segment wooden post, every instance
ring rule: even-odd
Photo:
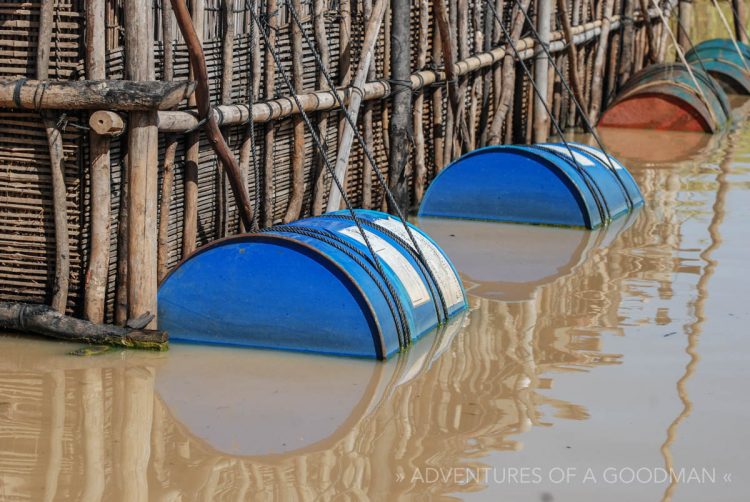
[[[735,33],[737,41],[744,43],[748,43],[747,33],[746,31],[745,24],[747,17],[745,7],[745,0],[731,0],[733,9],[733,14]]]
[[[51,307],[60,312],[64,313],[66,309],[69,285],[70,267],[70,250],[67,217],[67,195],[65,183],[65,172],[62,134],[57,126],[55,118],[47,112],[41,113],[46,132],[49,152],[52,186],[53,215],[55,231],[55,271]],[[54,0],[42,0],[40,8],[40,15],[36,67],[36,75],[38,80],[47,80],[49,76],[49,65],[54,7]]]
[[[393,194],[396,204],[401,208],[408,208],[409,198],[406,176],[406,167],[409,159],[410,139],[412,135],[411,118],[411,89],[403,86],[402,82],[409,81],[410,75],[410,0],[391,0],[392,18],[391,47],[391,70],[392,80],[398,83],[392,101],[392,115],[389,132],[391,139],[389,158],[389,187]],[[393,202],[388,200],[389,212],[395,214],[399,208],[392,206]]]
[[[374,47],[377,41],[385,10],[386,0],[377,0],[373,9],[373,16],[369,19],[365,32],[365,36],[361,51],[360,61],[352,84],[353,90],[347,111],[355,125],[363,96],[362,88],[365,82],[373,56]],[[349,155],[354,136],[354,131],[347,121],[341,136],[335,169],[335,175],[345,189],[346,175]],[[339,210],[343,196],[334,182],[331,188],[328,201],[327,212]]]
[[[161,194],[159,210],[157,264],[157,275],[160,282],[167,274],[169,269],[169,227],[175,175],[175,161],[178,142],[178,135],[171,134],[166,137],[166,142],[162,178]],[[164,48],[163,80],[168,81],[174,80],[174,56],[173,52],[174,30],[174,15],[170,0],[164,0],[162,4],[162,40]]]
[[[445,130],[443,122],[443,87],[439,86],[434,89],[432,97],[432,122],[433,147],[434,155],[434,164],[436,173],[440,171],[445,165],[443,151],[444,153]],[[434,21],[433,36],[432,59],[435,65],[439,65],[442,60],[442,47],[440,33],[437,20]]]
[[[534,139],[537,143],[546,141],[548,137],[550,116],[548,116],[544,106],[548,95],[548,84],[549,60],[542,46],[549,47],[551,32],[551,20],[553,9],[552,0],[538,0],[537,5],[537,28],[540,39],[536,42],[540,45],[535,48],[534,78],[538,91],[535,95],[534,114]]]
[[[641,11],[645,21],[646,32],[648,39],[648,50],[650,62],[657,62],[658,58],[658,43],[657,36],[651,23],[648,11],[648,5],[651,0],[639,0]]]
[[[286,213],[283,219],[283,223],[290,223],[300,217],[305,189],[304,178],[305,136],[305,125],[301,114],[296,114],[293,119],[293,137],[292,158],[291,195]],[[303,65],[302,56],[304,51],[301,28],[292,18],[292,73],[294,92],[298,94],[303,90]],[[297,13],[301,13],[301,0],[293,0],[292,7]]]
[[[315,0],[314,7],[314,35],[317,48],[323,66],[327,69],[330,63],[330,52],[326,30],[325,18],[327,6],[327,0]],[[323,153],[316,150],[314,154],[314,162],[315,176],[313,192],[312,215],[320,215],[323,211],[323,204],[325,193],[325,174],[326,170],[324,162]],[[318,114],[317,121],[318,135],[327,150],[328,122],[329,112],[323,111]],[[317,80],[317,87],[321,90],[326,90],[330,88],[322,71],[318,71]],[[366,0],[365,10],[369,1],[370,12],[365,14],[367,19],[371,13],[371,0]],[[367,126],[367,112],[365,118],[365,129]],[[371,126],[371,112],[370,114],[370,128]]]
[[[692,27],[692,22],[693,0],[679,0],[678,23],[678,42],[684,51],[690,49],[690,39]],[[737,19],[735,19],[735,24],[736,26]],[[741,4],[743,2],[737,2]]]
[[[274,161],[275,123],[270,123],[266,125],[264,136],[264,147],[263,188],[263,227],[272,226],[274,218],[273,195],[274,185],[273,181]],[[272,51],[276,42],[276,29],[278,22],[278,6],[276,0],[267,0],[266,9],[268,28],[268,45],[265,52],[264,81],[264,99],[268,100],[275,98],[275,85],[276,69]]]
[[[110,138],[101,136],[93,131],[89,133],[90,156],[91,204],[90,224],[91,228],[91,244],[84,296],[84,317],[95,323],[102,323],[104,319],[104,310],[109,271],[110,239],[110,214],[111,200],[110,177]],[[105,62],[105,0],[88,0],[86,11],[86,77],[91,80],[106,80]]]
[[[424,90],[420,90],[414,101],[413,118],[414,140],[415,153],[414,160],[414,197],[415,203],[420,203],[424,192],[427,174],[425,151],[426,147],[425,142],[423,122],[424,108]],[[419,70],[423,69],[427,62],[428,40],[428,27],[429,4],[428,0],[418,0],[419,14],[419,27],[416,65]]]
[[[128,312],[130,319],[149,313],[156,315],[157,311],[157,211],[158,189],[158,139],[157,116],[155,111],[130,112],[128,123],[128,162],[127,171],[129,187],[128,258]],[[153,2],[148,0],[131,0],[125,3],[125,49],[126,53],[125,74],[130,80],[154,80],[153,39]],[[154,329],[156,325],[155,317],[148,326]]]
[[[449,163],[453,157],[456,138],[462,136],[456,134],[454,125],[457,121],[461,104],[458,97],[458,90],[457,77],[455,73],[455,55],[457,50],[455,38],[453,34],[455,30],[451,29],[451,24],[450,14],[445,0],[435,0],[434,7],[437,24],[440,35],[443,60],[447,83],[448,108],[446,116],[445,126],[443,130],[443,163]],[[451,12],[455,13],[455,9]]]
[[[363,174],[362,197],[361,206],[365,209],[371,209],[373,205],[372,198],[373,194],[372,185],[373,170],[377,167],[370,163],[369,159],[365,157],[363,164]],[[364,104],[363,123],[363,134],[365,143],[370,152],[374,151],[373,109],[372,102],[368,101]],[[364,19],[369,19],[372,15],[372,0],[363,0],[363,11]],[[374,62],[369,67],[367,80],[371,81],[376,79],[376,68]]]
[[[614,5],[614,0],[604,0],[603,4],[602,19],[602,26],[594,61],[591,89],[591,106],[589,112],[589,120],[593,125],[597,122],[602,103],[603,95],[603,76],[607,59],[606,57],[609,44],[610,25],[610,19],[613,13]]]
[[[195,250],[197,242],[198,214],[197,202],[198,198],[198,177],[200,154],[200,131],[192,131],[187,135],[185,148],[184,181],[183,227],[182,246],[182,259],[189,255]],[[191,16],[198,38],[202,42],[203,38],[204,16],[205,9],[204,0],[192,0],[191,5]],[[195,70],[190,63],[190,79],[195,81]],[[194,94],[189,100],[190,107],[196,106],[196,99]]]
[[[632,72],[634,66],[633,61],[635,58],[634,49],[634,45],[636,41],[635,25],[633,19],[635,8],[635,0],[624,0],[622,20],[622,51],[619,63],[620,64],[619,73],[619,82],[624,83],[628,81]]]
[[[570,21],[568,17],[568,8],[566,0],[558,0],[557,3],[566,44],[567,48],[569,76],[568,79],[574,95],[572,98],[583,104],[583,94],[580,79],[580,73],[578,67],[578,52],[574,42],[574,38]],[[569,116],[568,126],[574,126],[577,113],[575,106],[571,106],[572,112]]]
[[[232,100],[232,84],[234,73],[233,69],[234,57],[235,21],[234,0],[223,0],[221,5],[223,30],[222,37],[222,67],[221,90],[220,104],[230,104]],[[216,236],[220,238],[226,236],[231,231],[228,227],[229,214],[228,203],[228,193],[226,179],[226,168],[222,161],[217,162],[218,171],[216,175],[216,218],[215,222]],[[229,138],[229,128],[223,127],[221,132],[226,142]],[[246,179],[243,175],[243,185]]]

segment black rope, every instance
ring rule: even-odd
[[[373,259],[373,263],[381,277],[387,285],[389,290],[395,297],[395,290],[385,274],[379,259],[372,246],[358,218],[342,184],[336,177],[334,169],[325,155],[325,151],[317,134],[302,106],[297,96],[296,91],[285,70],[279,58],[278,52],[269,42],[267,33],[255,13],[251,11],[251,15],[256,23],[263,38],[266,46],[273,58],[274,62],[282,77],[309,131],[315,145],[322,157],[326,168],[332,176],[333,180],[341,194],[346,206],[354,221]],[[411,334],[407,323],[406,328],[406,332],[399,341],[401,347],[405,348],[411,343]]]
[[[547,44],[540,44],[549,61],[562,83],[576,107],[583,121],[586,128],[595,140],[599,148],[602,152],[607,160],[608,167],[617,179],[619,187],[623,193],[629,210],[632,210],[634,206],[633,200],[611,158],[599,136],[585,113],[581,104],[577,99],[569,84],[564,77],[562,72],[555,62]],[[539,40],[539,33],[529,18],[527,12],[523,10],[518,0],[514,0],[519,9],[523,12],[533,33],[537,40]],[[571,39],[570,43],[574,43]]]
[[[568,142],[565,140],[562,129],[552,113],[544,98],[538,88],[528,67],[520,56],[520,54],[508,31],[494,6],[487,0],[486,3],[492,12],[508,43],[525,74],[529,80],[535,93],[539,98],[545,110],[563,143],[570,154],[570,158],[566,159],[576,168],[587,187],[590,191],[595,202],[603,225],[609,221],[611,213],[601,190],[601,189],[585,170],[579,164]]]
[[[421,257],[422,261],[427,265],[427,261],[424,257],[422,251],[406,221],[404,214],[389,188],[375,159],[366,142],[360,133],[356,124],[348,112],[346,106],[336,90],[335,85],[313,42],[304,28],[294,6],[291,2],[287,2],[291,16],[298,27],[307,45],[311,50],[317,65],[324,77],[336,100],[343,115],[352,129],[366,157],[373,169],[386,197],[396,212],[414,248]],[[448,315],[448,310],[441,291],[440,299],[444,317],[447,321]],[[338,182],[334,173],[332,173],[334,181]]]

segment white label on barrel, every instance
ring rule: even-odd
[[[622,165],[614,158],[608,155],[606,155],[601,151],[595,148],[585,145],[575,145],[579,148],[582,149],[598,159],[607,166],[609,167],[609,161],[613,165],[615,169],[624,169]]]
[[[439,249],[428,239],[417,231],[412,231],[411,233],[416,241],[442,293],[447,306],[450,308],[464,300],[461,284],[449,262]],[[376,224],[390,231],[398,236],[403,240],[414,250],[413,244],[403,224],[400,220],[383,218],[375,220]]]
[[[417,307],[429,301],[430,297],[427,288],[422,279],[412,265],[402,253],[384,239],[368,230],[365,230],[368,239],[374,251],[391,269],[400,280],[404,286],[414,307]],[[340,233],[365,245],[365,242],[359,230],[356,226],[351,226],[339,231]]]
[[[594,167],[596,164],[587,157],[577,152],[573,151],[573,155],[575,160],[580,166],[585,167]],[[568,158],[570,158],[570,152],[567,147],[562,146],[558,145],[544,144],[542,148],[553,150],[562,154]]]

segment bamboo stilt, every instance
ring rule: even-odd
[[[222,56],[221,103],[226,105],[232,103],[232,89],[234,58],[235,24],[234,0],[222,0],[222,22],[223,26],[222,43]],[[216,193],[217,197],[216,208],[216,236],[221,237],[227,236],[230,231],[228,226],[229,214],[228,202],[229,198],[225,172],[226,168],[222,162],[217,162],[218,171],[216,175]],[[229,141],[229,130],[222,127],[221,132],[225,141]],[[246,182],[246,176],[242,175],[243,187]]]
[[[390,125],[390,137],[399,140],[391,142],[389,153],[389,186],[396,204],[401,208],[409,208],[409,196],[406,175],[407,165],[411,148],[412,124],[411,89],[404,86],[401,82],[408,82],[410,75],[410,42],[409,38],[410,0],[391,0],[392,17],[391,46],[391,79],[399,86],[392,99],[392,117]],[[389,211],[393,214],[397,213],[398,208],[394,206],[393,201],[389,200],[388,205]]]
[[[658,39],[653,26],[648,20],[649,19],[648,12],[648,4],[650,0],[639,0],[642,16],[646,19],[645,28],[648,41],[648,55],[651,62],[657,62],[659,50],[658,47]]]
[[[187,136],[185,142],[185,158],[183,182],[184,186],[182,253],[183,259],[191,254],[195,250],[197,243],[198,217],[198,177],[200,157],[200,131],[192,131]],[[203,41],[205,7],[204,0],[193,0],[191,4],[191,17],[199,42]],[[190,79],[195,80],[195,70],[194,65],[190,63],[189,68]],[[192,95],[189,100],[190,107],[196,106],[196,96]]]
[[[433,122],[432,127],[434,159],[435,172],[439,172],[445,166],[444,155],[445,130],[443,126],[443,86],[435,88],[432,95],[432,118]],[[442,62],[442,45],[437,20],[435,20],[433,34],[432,58],[433,64],[438,65]]]
[[[603,78],[605,67],[607,60],[607,50],[609,46],[610,23],[610,19],[613,14],[614,4],[614,0],[604,0],[603,4],[602,27],[600,36],[594,60],[592,82],[591,86],[592,90],[591,97],[591,107],[589,111],[589,120],[593,125],[597,122],[602,104],[603,96]]]
[[[634,20],[633,20],[635,9],[635,0],[623,0],[623,4],[622,51],[619,63],[619,73],[618,78],[620,83],[626,83],[632,73],[634,57],[634,46],[636,42],[635,36],[636,34]]]
[[[425,142],[423,122],[424,106],[424,92],[420,92],[414,99],[413,116],[412,120],[414,132],[414,200],[417,204],[421,201],[425,188],[427,173],[425,154],[426,145]],[[419,0],[419,26],[416,63],[419,69],[423,69],[427,62],[428,40],[428,25],[429,5],[428,0]]]
[[[128,142],[126,138],[120,139],[121,147],[124,152],[122,156],[120,168],[121,177],[120,184],[119,212],[118,216],[117,237],[117,278],[114,315],[114,320],[116,325],[125,325],[128,318],[128,228],[129,215],[128,212],[129,190],[128,177],[126,167],[129,164],[127,148]]]
[[[273,180],[274,168],[274,158],[275,125],[271,123],[266,126],[264,136],[264,149],[265,153],[263,171],[263,227],[271,226],[274,221],[274,184]],[[272,51],[276,43],[276,30],[278,23],[277,0],[268,0],[266,7],[266,12],[268,27],[268,43],[270,47],[266,48],[265,56],[264,87],[264,98],[267,100],[275,97],[275,78],[276,70]]]
[[[746,18],[745,2],[742,0],[731,0],[733,9],[733,17],[736,40],[741,43],[748,43],[746,27],[744,26]]]
[[[67,303],[70,273],[70,250],[67,217],[67,192],[65,184],[65,172],[62,136],[54,117],[47,112],[41,112],[47,138],[52,184],[53,215],[55,231],[55,271],[52,292],[51,307],[60,312],[65,312]],[[40,8],[39,39],[37,50],[36,75],[39,80],[47,80],[49,76],[50,44],[52,36],[54,4],[54,0],[42,0]]]
[[[550,119],[546,111],[545,105],[548,103],[541,100],[548,100],[549,64],[549,60],[545,51],[540,47],[535,47],[534,74],[534,79],[539,93],[534,95],[534,141],[539,142],[545,142],[548,136]],[[537,12],[537,29],[539,36],[539,44],[547,46],[549,45],[551,33],[551,20],[553,8],[553,0],[538,0],[536,4]]]
[[[283,223],[289,223],[299,218],[302,211],[302,206],[305,189],[304,178],[305,134],[305,124],[300,114],[293,118],[293,133],[291,191],[291,195],[286,213],[283,219]],[[304,51],[301,28],[298,24],[292,21],[292,77],[295,94],[301,92],[303,88],[303,68],[302,55]],[[293,7],[297,12],[301,12],[301,0],[293,0]]]
[[[578,68],[578,52],[574,42],[571,24],[567,14],[568,10],[567,0],[557,0],[558,9],[565,38],[567,48],[569,72],[569,80],[575,99],[580,103],[584,103],[580,80],[580,72]],[[573,105],[572,112],[569,116],[568,126],[574,126],[576,114],[575,108]]]
[[[373,207],[372,198],[372,184],[373,170],[376,166],[372,165],[366,156],[363,162],[363,176],[362,197],[361,206],[365,209],[369,209]],[[373,109],[372,103],[368,101],[364,104],[363,121],[363,135],[366,147],[370,152],[374,151]],[[372,15],[372,0],[364,0],[363,5],[363,11],[364,19],[369,19]],[[369,67],[367,80],[372,81],[376,79],[376,70],[374,62]]]
[[[328,68],[330,64],[330,54],[325,19],[327,0],[315,0],[314,7],[314,35],[317,49],[324,67]],[[325,166],[322,154],[316,150],[314,154],[314,165],[315,171],[313,192],[312,215],[322,214],[324,208],[325,186]],[[329,112],[323,111],[318,114],[317,121],[317,131],[327,150],[328,123]],[[317,81],[317,87],[323,90],[329,90],[329,85],[322,72],[318,70]],[[366,0],[370,5],[371,12],[371,0]],[[368,122],[365,117],[365,127]]]

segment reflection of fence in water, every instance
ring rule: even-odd
[[[89,500],[103,499],[190,498],[328,497],[343,493],[356,497],[377,493],[393,495],[429,491],[436,495],[481,488],[480,484],[460,485],[452,482],[413,485],[395,480],[397,471],[409,477],[415,468],[480,465],[476,459],[492,451],[518,449],[520,434],[534,425],[548,425],[540,410],[552,408],[556,417],[582,420],[588,416],[585,407],[549,397],[542,390],[550,386],[549,370],[585,371],[589,367],[618,362],[618,355],[603,353],[600,332],[620,326],[624,301],[658,295],[663,301],[671,298],[672,277],[676,267],[674,252],[680,245],[679,192],[683,171],[637,169],[635,175],[650,202],[640,213],[634,224],[608,247],[596,248],[570,271],[537,288],[528,300],[512,303],[473,297],[469,325],[454,339],[448,351],[405,383],[395,386],[411,368],[399,359],[393,372],[380,372],[383,385],[370,385],[367,394],[385,386],[384,398],[312,448],[275,455],[243,457],[220,452],[183,425],[154,390],[159,365],[99,367],[105,359],[42,358],[38,361],[6,359],[0,367],[0,480],[4,495],[38,500],[64,496]],[[643,322],[630,310],[628,322]],[[373,395],[363,395],[362,400],[378,399]],[[264,434],[259,430],[250,430],[249,435]],[[8,346],[25,342],[2,341]]]

